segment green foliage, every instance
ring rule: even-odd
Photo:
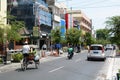
[[[2,58],[0,58],[0,65],[2,62]]]
[[[111,38],[112,37],[110,40],[114,43],[114,42],[119,45],[120,45],[120,16],[112,16],[114,17],[109,17],[107,21],[106,20],[106,25],[109,30],[111,34]]]
[[[57,28],[51,31],[51,39],[53,43],[60,43],[61,39],[61,33],[59,28]]]
[[[2,28],[0,28],[0,43],[3,43],[4,37],[4,29]]]
[[[86,33],[85,37],[85,41],[86,45],[89,45],[95,43],[95,39],[92,37],[91,33]]]
[[[102,45],[110,44],[110,41],[102,39],[97,39],[96,42],[96,44],[104,44]]]
[[[7,41],[13,40],[17,41],[21,39],[21,35],[19,33],[20,28],[25,27],[25,23],[21,21],[16,21],[16,18],[13,16],[8,14],[7,17],[9,24],[10,25],[6,25],[2,23],[4,22],[0,21],[0,43],[2,43],[2,44]],[[6,33],[6,37],[5,35]]]
[[[66,35],[67,44],[68,43],[79,44],[81,33],[81,31],[75,28],[70,28],[72,29],[68,29]]]
[[[61,39],[60,43],[65,44],[68,42],[64,39]]]
[[[102,39],[106,40],[110,37],[109,32],[109,30],[107,29],[98,29],[96,32],[96,38],[98,39]]]
[[[25,27],[25,23],[22,21],[17,21],[15,16],[11,15],[8,13],[7,16],[8,21],[10,26],[11,26],[11,28],[6,30],[7,32],[7,40],[10,41],[8,40],[13,40],[17,41],[21,39],[20,35],[21,36],[19,33],[19,30],[23,27]]]
[[[12,54],[13,61],[16,62],[20,62],[22,60],[23,56],[21,53],[16,53],[18,54]]]

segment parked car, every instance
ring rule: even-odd
[[[100,44],[92,44],[89,49],[88,52],[87,59],[88,61],[92,59],[100,59],[105,60],[106,58],[105,51],[104,50],[104,46]]]
[[[106,44],[105,49],[106,50],[113,50],[113,45],[111,44]]]

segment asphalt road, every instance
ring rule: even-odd
[[[34,65],[30,65],[26,71],[21,71],[21,69],[19,69],[19,68],[13,71],[8,72],[4,73],[1,73],[0,76],[0,80],[104,80],[107,75],[108,70],[110,61],[111,58],[109,56],[104,63],[104,61],[98,61],[100,60],[94,61],[95,60],[91,61],[87,61],[86,58],[87,52],[84,53],[75,55],[72,60],[68,60],[66,57],[57,59],[55,60],[43,63],[40,64],[39,69],[34,69]],[[111,51],[109,52],[107,52],[108,56]]]

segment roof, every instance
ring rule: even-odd
[[[26,35],[30,34],[28,30],[24,27],[20,29],[19,32],[21,35]]]

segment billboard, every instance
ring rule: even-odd
[[[73,27],[73,19],[72,14],[66,13],[65,15],[66,25],[66,29],[69,29]]]
[[[61,36],[65,36],[66,30],[66,26],[65,28],[66,24],[64,19],[62,19],[60,20],[61,32]]]

